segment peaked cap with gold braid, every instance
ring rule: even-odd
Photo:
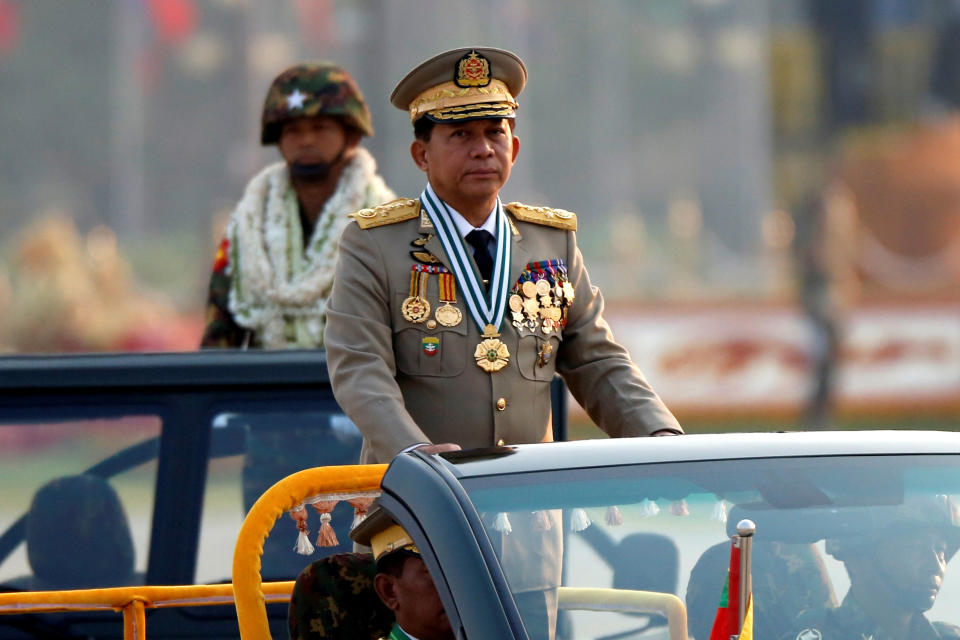
[[[392,92],[390,100],[395,107],[409,112],[411,123],[423,117],[438,123],[451,123],[487,118],[514,118],[517,106],[516,98],[524,88],[527,75],[525,65],[517,55],[506,50],[484,47],[467,47],[444,52],[422,63],[405,76]]]

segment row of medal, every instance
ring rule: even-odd
[[[561,259],[530,263],[514,286],[508,302],[512,317],[512,323],[520,333],[526,331],[535,332],[539,327],[546,335],[561,330],[566,324],[567,310],[575,298],[574,289],[567,276],[566,267]]]
[[[566,269],[561,259],[529,263],[513,288],[508,303],[512,318],[512,323],[521,333],[525,331],[535,332],[539,327],[546,335],[561,330],[566,323],[567,310],[575,298],[574,289],[568,279]],[[463,319],[462,311],[454,305],[457,301],[455,276],[443,265],[413,264],[411,269],[410,294],[402,303],[401,312],[405,320],[412,323],[436,323],[446,327],[458,326]],[[427,285],[430,274],[436,274],[439,280],[439,307],[433,312],[434,320],[430,320],[432,307],[427,299]]]
[[[430,329],[437,324],[447,327],[458,326],[463,319],[462,311],[454,305],[457,301],[456,292],[456,281],[454,275],[445,267],[441,265],[434,265],[414,264],[411,269],[410,295],[402,302],[401,312],[404,319],[412,323],[426,323]],[[431,274],[437,274],[439,281],[439,298],[440,304],[434,313],[434,319],[430,320],[431,306],[427,298],[427,282]]]

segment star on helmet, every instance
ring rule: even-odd
[[[309,96],[301,92],[298,87],[293,93],[286,97],[288,109],[292,110],[295,109],[303,109],[305,98],[306,100]]]

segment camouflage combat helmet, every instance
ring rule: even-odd
[[[324,115],[341,117],[348,124],[368,136],[373,136],[371,116],[361,92],[350,74],[340,66],[327,62],[298,64],[285,70],[274,79],[267,93],[262,114],[261,142],[264,146],[279,142],[282,123],[295,118]]]
[[[908,537],[922,531],[934,531],[942,536],[947,546],[946,553],[948,561],[960,548],[960,507],[952,497],[941,494],[925,496],[907,496],[901,504],[873,507],[863,513],[859,513],[844,527],[846,534],[839,537],[826,539],[826,551],[840,560],[853,553],[862,553],[872,548],[872,542],[891,536]]]

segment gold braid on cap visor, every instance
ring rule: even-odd
[[[484,116],[497,116],[508,117],[513,116],[517,103],[504,82],[493,78],[487,87],[458,87],[453,81],[434,86],[420,94],[410,103],[409,110],[411,122],[428,113],[434,118],[442,120]]]

